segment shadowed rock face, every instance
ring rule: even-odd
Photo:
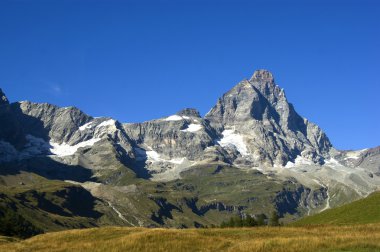
[[[26,101],[25,102],[15,103],[11,104],[14,113],[23,126],[26,133],[47,140],[51,140],[58,143],[63,143],[74,144],[82,140],[82,135],[78,134],[78,128],[82,125],[90,121],[92,118],[75,107],[62,108],[46,103],[34,103]]]
[[[1,88],[0,90],[0,105],[5,105],[9,104],[9,102],[7,98],[3,92]]]
[[[25,134],[21,126],[21,124],[17,119],[10,106],[9,107],[9,102],[7,98],[0,88],[0,160],[2,160],[1,156],[4,157],[22,147],[26,144]]]

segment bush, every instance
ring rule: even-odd
[[[272,226],[280,226],[279,220],[279,216],[277,212],[278,211],[273,211],[271,217],[269,221],[269,224]]]
[[[266,225],[265,219],[266,220],[267,219],[265,214],[261,214],[257,216],[256,219],[254,218],[250,215],[248,215],[245,217],[244,218],[240,216],[233,217],[232,216],[228,222],[223,221],[220,226],[221,228],[232,227],[251,227],[255,226]]]
[[[266,225],[267,216],[264,214],[259,214],[256,218],[256,219],[258,226],[261,226]]]

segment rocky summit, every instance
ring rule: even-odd
[[[196,109],[186,108],[166,117],[140,123],[123,123],[108,117],[94,118],[74,107],[61,108],[47,103],[35,103],[27,101],[10,103],[0,88],[0,210],[11,207],[36,227],[43,230],[57,230],[81,226],[96,226],[107,225],[197,227],[217,224],[233,215],[256,215],[276,210],[286,222],[361,198],[380,188],[380,147],[354,151],[336,150],[320,127],[299,115],[286,97],[284,90],[277,85],[272,74],[266,70],[256,70],[250,79],[243,80],[219,98],[214,107],[203,117]],[[79,210],[76,204],[87,206],[85,211]]]

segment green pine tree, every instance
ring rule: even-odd
[[[280,217],[279,216],[277,211],[273,211],[269,221],[269,224],[272,226],[278,226],[280,225],[279,220]]]
[[[243,226],[243,222],[241,217],[240,216],[236,216],[234,222],[234,227],[242,227]]]
[[[265,221],[267,218],[265,214],[259,214],[256,218],[256,222],[258,226],[262,226],[266,225],[266,222]]]
[[[247,216],[244,221],[245,226],[244,224],[244,226],[251,227],[258,225],[257,224],[254,218],[253,219],[251,215],[247,215]]]

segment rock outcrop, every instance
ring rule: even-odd
[[[5,105],[9,104],[9,102],[7,98],[3,92],[1,88],[0,89],[0,107],[1,105]]]

